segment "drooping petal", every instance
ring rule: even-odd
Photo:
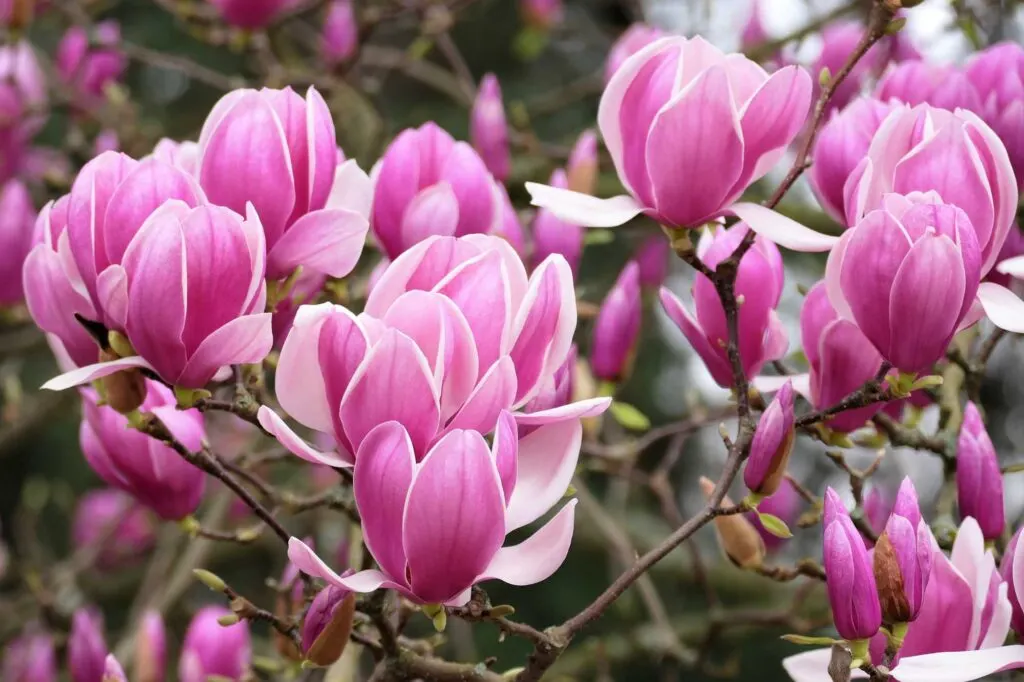
[[[586,399],[540,411],[525,413],[516,413],[516,422],[522,426],[540,426],[552,423],[575,419],[582,419],[597,416],[603,413],[611,404],[612,399],[608,396]]]
[[[742,202],[731,205],[728,210],[739,218],[754,232],[779,245],[791,250],[802,252],[820,252],[827,251],[837,244],[840,238],[814,231],[795,221],[773,210],[759,204]]]
[[[983,307],[985,314],[993,324],[1002,329],[1015,333],[1024,333],[1024,302],[1008,289],[992,282],[982,282],[978,289],[978,299]]]
[[[211,380],[220,367],[237,364],[256,364],[262,362],[273,348],[272,313],[261,313],[239,317],[230,321],[205,338],[174,381],[185,387],[200,388]]]
[[[534,584],[547,579],[559,568],[564,561],[570,548],[573,532],[575,508],[578,500],[574,499],[568,502],[551,520],[529,538],[517,545],[500,548],[478,580],[496,579],[512,585],[522,586]]]
[[[112,361],[98,363],[75,369],[53,378],[44,383],[41,388],[46,390],[61,391],[75,386],[79,386],[126,369],[143,368],[152,369],[148,362],[139,356],[132,356]]]
[[[564,222],[588,227],[605,228],[615,227],[623,224],[640,214],[645,209],[629,195],[621,195],[606,199],[599,198],[565,189],[561,189],[527,181],[525,185],[531,197],[531,204],[548,210]]]
[[[794,682],[831,682],[831,678],[827,671],[831,657],[831,649],[825,648],[808,651],[783,659],[782,664],[786,672]],[[858,670],[852,671],[855,677],[867,677]]]
[[[293,537],[289,539],[288,550],[288,557],[290,562],[305,574],[323,579],[328,583],[358,592],[369,592],[382,588],[401,589],[405,587],[390,580],[389,576],[377,570],[366,570],[344,577],[340,576],[323,562],[310,547],[297,538]]]
[[[506,517],[507,530],[511,531],[532,522],[548,511],[564,495],[571,481],[578,460],[582,434],[582,424],[574,419],[541,426],[520,440],[517,484],[509,501]]]
[[[305,460],[314,463],[334,467],[346,467],[352,465],[351,456],[343,457],[341,453],[337,454],[318,451],[307,443],[287,425],[281,417],[265,405],[260,407],[257,416],[260,426],[281,443],[288,451]]]
[[[1015,645],[972,651],[959,651],[935,653],[902,658],[892,670],[892,676],[900,682],[969,682],[1002,671],[1024,667],[1024,645]]]
[[[669,289],[662,287],[659,296],[663,309],[672,321],[680,330],[704,363],[714,379],[721,386],[729,386],[732,382],[732,373],[729,363],[718,349],[714,348],[703,331],[698,325],[696,321],[682,303]]]

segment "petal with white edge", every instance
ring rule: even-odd
[[[997,272],[1019,278],[1024,278],[1024,256],[1017,256],[1000,262],[996,267]]]
[[[42,389],[58,391],[85,384],[125,369],[140,368],[152,369],[149,363],[138,355],[107,362],[103,362],[85,366],[60,375],[51,379],[42,385]]]
[[[1015,333],[1024,333],[1024,302],[1008,289],[992,282],[981,282],[978,291],[978,298],[987,316],[993,324],[1004,330]]]
[[[564,561],[570,547],[573,533],[575,507],[578,501],[574,499],[568,503],[546,524],[529,538],[518,545],[500,548],[478,580],[496,579],[512,585],[521,586],[530,585],[543,581],[552,575]]]
[[[603,199],[580,193],[536,183],[528,182],[524,185],[531,197],[531,204],[550,211],[559,218],[570,223],[587,227],[608,228],[622,225],[642,212],[644,208],[630,196],[624,195]]]
[[[529,413],[516,413],[515,417],[518,424],[522,426],[530,426],[541,425],[573,419],[579,419],[593,417],[601,414],[607,410],[611,403],[611,397],[586,399],[546,410]]]
[[[305,460],[314,463],[334,467],[350,467],[353,463],[339,454],[321,452],[313,448],[300,437],[285,423],[283,419],[267,406],[260,406],[257,416],[260,426],[281,443],[288,451]]]
[[[761,376],[755,377],[752,381],[753,386],[759,391],[763,393],[773,393],[779,390],[786,382],[791,382],[794,390],[808,400],[810,396],[810,375],[806,373],[801,374],[781,376]]]
[[[749,226],[754,232],[779,245],[791,250],[803,252],[821,252],[828,251],[837,243],[839,238],[817,232],[773,210],[754,203],[741,202],[732,205],[728,210]]]
[[[1024,645],[1014,645],[980,650],[936,653],[910,657],[902,659],[891,672],[892,677],[900,682],[969,682],[1002,671],[1024,667]]]
[[[405,590],[405,587],[394,582],[383,572],[376,570],[365,570],[346,576],[340,576],[323,562],[316,553],[298,538],[291,537],[288,544],[288,558],[299,570],[308,575],[320,578],[331,584],[343,587],[350,590],[363,593],[373,591],[380,588],[389,588]]]

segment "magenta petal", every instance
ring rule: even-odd
[[[482,573],[504,541],[504,497],[498,474],[486,443],[478,432],[455,430],[443,437],[424,458],[410,489],[404,517],[403,538],[412,592],[421,600],[428,603],[439,603],[449,600],[473,584],[476,577]]]
[[[339,454],[321,452],[311,447],[300,437],[272,410],[266,406],[261,406],[257,415],[260,426],[281,443],[288,451],[305,460],[314,463],[334,467],[347,467],[352,465],[351,459],[343,457]]]
[[[471,429],[486,433],[493,429],[501,410],[510,409],[514,401],[516,389],[516,377],[514,364],[509,356],[503,356],[487,370],[459,411],[451,420],[447,428]]]
[[[390,580],[388,575],[376,570],[365,570],[344,577],[340,576],[326,565],[316,554],[313,550],[297,538],[293,537],[289,540],[288,549],[288,558],[293,565],[305,574],[323,579],[328,583],[358,592],[370,592],[380,588],[401,589],[405,587]]]
[[[759,178],[770,169],[769,163],[777,160],[778,155],[793,139],[802,127],[810,108],[812,89],[811,78],[801,66],[787,66],[772,74],[760,87],[746,104],[741,117],[744,151],[743,182],[735,189],[742,191],[746,184]]]
[[[353,486],[357,504],[361,513],[364,540],[371,553],[385,572],[400,582],[405,582],[407,561],[402,541],[403,531],[403,513],[414,476],[416,461],[409,437],[402,425],[396,422],[387,422],[372,430],[363,441],[356,455],[357,464]]]
[[[273,344],[273,338],[270,312],[240,317],[230,321],[205,338],[174,382],[186,387],[200,388],[210,381],[220,367],[237,364],[259,364],[271,351]]]
[[[355,374],[341,403],[341,420],[352,446],[357,449],[363,438],[377,425],[394,420],[404,425],[419,457],[425,453],[438,428],[440,415],[439,396],[431,371],[425,357],[412,339],[396,330],[388,329],[369,353]]]
[[[88,383],[96,379],[113,374],[124,369],[141,368],[150,368],[149,364],[142,358],[138,356],[133,356],[112,361],[99,363],[79,368],[50,379],[40,387],[44,389],[58,391]]]
[[[559,568],[564,561],[570,548],[574,527],[574,513],[578,500],[573,499],[568,502],[551,520],[529,538],[520,544],[499,549],[479,580],[497,579],[509,584],[520,586],[531,585],[547,579]]]
[[[490,251],[461,265],[434,288],[449,298],[459,307],[472,330],[480,365],[488,368],[500,355],[507,353],[512,314],[508,276],[498,252]]]
[[[534,521],[548,511],[567,491],[577,464],[582,438],[582,425],[577,419],[542,425],[520,440],[517,482],[507,508],[506,525],[509,532]]]
[[[449,183],[458,201],[459,208],[457,228],[455,234],[459,236],[478,233],[489,233],[496,227],[501,216],[498,192],[494,180],[483,161],[470,145],[464,142],[458,142],[452,147],[441,172],[441,178]]]
[[[128,301],[128,288],[127,273],[121,265],[112,265],[105,269],[99,276],[96,283],[98,302],[107,317],[108,321],[118,328],[124,328],[127,317]]]
[[[369,227],[367,219],[356,212],[344,209],[323,209],[301,216],[274,245],[267,255],[267,275],[270,280],[286,277],[299,266],[335,277],[343,277],[351,272],[360,257]]]
[[[96,313],[87,296],[75,286],[63,267],[60,256],[43,244],[38,244],[29,254],[24,264],[22,274],[26,302],[33,319],[40,328],[60,338],[77,363],[84,364],[95,360],[99,351],[96,343],[73,316],[77,313],[88,319],[95,319]]]
[[[659,295],[662,306],[666,313],[672,321],[680,330],[704,363],[715,381],[723,388],[732,385],[732,374],[730,366],[722,351],[713,347],[693,317],[678,298],[668,288],[662,287]]]
[[[518,429],[515,418],[511,413],[506,411],[500,415],[494,436],[491,450],[503,489],[505,501],[507,503],[514,489],[517,477],[518,455]]]

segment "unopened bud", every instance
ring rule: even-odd
[[[877,632],[881,624],[881,609],[870,557],[862,539],[855,527],[842,501],[832,488],[828,488],[825,495],[823,515],[823,565],[828,576],[827,587],[835,627],[841,636],[850,642],[869,639]],[[854,651],[855,658],[859,652]]]
[[[306,660],[318,666],[329,666],[339,659],[347,643],[352,627],[355,605],[355,597],[353,593],[336,586],[328,586],[315,597],[305,617],[302,630],[302,648]]]
[[[202,569],[194,569],[193,572],[194,577],[215,592],[223,592],[226,588],[226,584],[220,577],[209,571]]]
[[[597,138],[596,133],[592,130],[586,130],[580,135],[571,152],[567,164],[568,188],[573,191],[593,195],[596,189],[598,174],[598,161]]]
[[[128,682],[127,678],[120,664],[112,654],[106,656],[101,682]]]
[[[143,615],[140,627],[136,637],[133,682],[164,682],[166,666],[166,635],[163,620],[159,612],[151,611]]]
[[[630,360],[639,336],[641,321],[641,296],[638,264],[632,260],[625,267],[602,304],[595,322],[593,341],[591,348],[591,369],[596,377],[605,381],[618,381],[624,379],[629,372]]]
[[[715,516],[714,523],[719,543],[728,558],[740,568],[749,569],[761,565],[766,553],[764,542],[756,529],[742,513]],[[714,491],[715,483],[706,477],[701,477],[699,483],[705,496],[710,499]],[[726,506],[732,506],[733,502],[726,496],[721,503]]]
[[[761,416],[751,445],[750,454],[744,472],[744,482],[751,492],[761,496],[770,496],[777,491],[784,478],[795,438],[793,402],[794,396],[791,382],[786,382]]]
[[[965,407],[963,422],[958,442],[956,477],[958,504],[961,518],[972,517],[976,520],[986,540],[993,540],[1001,536],[1005,527],[1004,496],[1003,482],[997,455],[976,405],[969,401]]]
[[[136,369],[126,369],[98,379],[100,393],[110,407],[122,414],[128,414],[138,409],[145,399],[147,391],[143,375]],[[116,360],[119,356],[105,350],[100,350],[100,361]]]
[[[883,619],[890,624],[913,622],[916,618],[923,604],[924,593],[930,576],[935,543],[926,524],[922,520],[915,491],[910,479],[906,478],[901,485],[893,510],[874,548],[873,567]]]

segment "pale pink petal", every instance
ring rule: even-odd
[[[828,672],[828,666],[831,659],[831,649],[825,648],[808,651],[783,659],[782,665],[786,672],[794,682],[831,682],[831,678]],[[857,670],[854,674],[861,672]]]
[[[998,587],[993,608],[992,619],[982,637],[978,649],[989,649],[1001,646],[1005,642],[1010,629],[1013,612],[1013,608],[1008,597],[1008,586],[1005,582],[1001,582]]]
[[[612,399],[608,397],[601,397],[581,400],[569,404],[535,412],[525,413],[516,413],[516,422],[522,426],[539,426],[574,419],[590,418],[602,414],[611,404]]]
[[[287,229],[267,255],[267,276],[271,279],[286,277],[299,266],[321,272],[332,277],[343,277],[349,273],[359,260],[369,227],[368,221],[356,212],[344,209],[322,209],[303,216]]]
[[[515,487],[518,465],[518,428],[513,414],[504,410],[499,417],[492,444],[491,453],[502,485],[505,501],[507,503]]]
[[[548,511],[567,491],[577,464],[582,438],[582,425],[577,419],[543,425],[520,440],[517,484],[509,501],[506,516],[506,527],[509,532],[534,521]]]
[[[452,300],[461,311],[472,330],[480,366],[489,367],[503,354],[507,353],[513,313],[509,278],[500,253],[496,251],[489,251],[460,265],[438,284],[434,289]]]
[[[999,328],[1015,333],[1024,333],[1024,302],[1008,289],[992,282],[981,282],[978,291],[978,299],[983,307],[986,316]]]
[[[97,293],[100,304],[108,320],[118,327],[123,328],[126,322],[128,305],[128,289],[127,274],[121,265],[112,265],[104,270],[97,279]]]
[[[599,198],[569,190],[556,188],[528,181],[525,186],[531,197],[532,205],[549,210],[560,219],[571,224],[599,228],[608,228],[622,225],[638,215],[644,210],[631,196],[621,195],[606,199]]]
[[[531,585],[547,579],[562,565],[569,551],[573,534],[575,508],[578,500],[573,499],[568,502],[551,520],[529,538],[517,545],[500,548],[477,581],[496,579],[509,584],[520,586]]]
[[[892,676],[899,682],[969,682],[1002,671],[1024,667],[1024,645],[1021,644],[981,650],[935,653],[903,658],[892,670]]]
[[[322,579],[331,584],[349,589],[356,592],[369,592],[382,588],[402,589],[404,587],[393,582],[382,572],[375,570],[364,570],[348,576],[342,577],[332,570],[318,557],[314,551],[297,538],[293,537],[289,540],[288,549],[288,555],[289,561],[305,574]]]
[[[1004,260],[997,265],[995,269],[1000,273],[1009,275],[1016,278],[1024,278],[1024,255]]]
[[[124,369],[139,368],[152,369],[146,361],[137,355],[112,361],[98,363],[79,368],[50,379],[40,387],[44,389],[58,391],[88,383],[102,377],[108,376]]]
[[[265,405],[260,407],[257,416],[260,426],[281,443],[288,451],[305,460],[314,463],[334,467],[348,467],[352,465],[351,456],[343,457],[341,453],[322,452],[313,448],[299,436],[272,410]]]
[[[404,249],[418,243],[431,236],[452,236],[456,234],[460,215],[460,204],[451,186],[446,182],[442,182],[420,191],[410,202],[403,213],[401,223],[401,243]]]
[[[774,393],[787,383],[791,383],[794,390],[806,399],[810,400],[810,375],[806,373],[801,374],[780,376],[759,376],[754,378],[751,382],[756,389],[763,393]]]
[[[814,231],[795,221],[773,210],[756,203],[741,202],[731,205],[727,210],[740,218],[753,231],[771,241],[790,250],[805,252],[819,252],[831,250],[838,242],[840,238]]]
[[[326,208],[341,208],[351,210],[368,219],[372,205],[373,193],[373,183],[369,177],[358,165],[354,159],[350,159],[339,165],[336,169],[332,187],[326,203]]]
[[[236,318],[223,326],[204,339],[174,382],[186,387],[199,388],[206,384],[222,366],[237,364],[254,364],[262,362],[273,348],[273,336],[271,323],[272,313],[260,313]]]

